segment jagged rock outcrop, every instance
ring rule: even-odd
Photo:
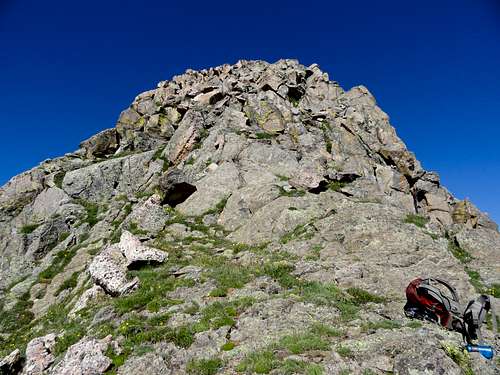
[[[456,287],[463,303],[480,293],[489,294],[497,307],[500,291],[500,236],[497,225],[467,200],[457,200],[441,183],[437,173],[425,170],[401,140],[367,88],[360,86],[345,91],[316,65],[306,67],[291,59],[270,64],[262,61],[247,61],[179,75],[140,95],[120,115],[116,125],[82,142],[78,151],[45,162],[9,181],[0,191],[0,346],[1,368],[23,367],[23,372],[44,371],[50,374],[99,374],[109,370],[118,374],[253,373],[370,373],[421,374],[498,373],[498,363],[462,353],[460,335],[429,324],[409,321],[402,312],[405,286],[415,277],[428,275],[446,278]],[[485,339],[500,350],[495,334],[485,328]],[[12,350],[27,348],[25,357]]]
[[[108,293],[113,296],[124,294],[129,292],[138,286],[139,281],[136,277],[132,281],[127,280],[126,274],[127,268],[140,263],[163,263],[167,258],[167,254],[162,251],[150,248],[141,244],[141,242],[129,232],[123,231],[119,244],[111,245],[105,249],[98,255],[94,259],[89,268],[89,272],[94,282]]]
[[[54,361],[56,356],[52,353],[56,342],[56,334],[49,334],[43,337],[36,338],[29,342],[26,348],[26,364],[24,368],[23,374],[30,375],[40,375],[44,373]]]

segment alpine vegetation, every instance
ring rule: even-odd
[[[291,59],[270,64],[262,61],[244,61],[199,71],[189,70],[139,95],[120,115],[116,125],[82,142],[75,152],[53,159],[11,179],[0,191],[0,373],[5,374],[335,374],[498,374],[498,362],[462,350],[462,335],[438,325],[405,317],[405,287],[416,277],[439,277],[454,285],[461,301],[473,300],[479,293],[488,295],[496,305],[500,280],[500,236],[497,225],[468,201],[457,200],[441,184],[438,174],[425,170],[401,140],[367,88],[360,86],[345,91],[315,64],[306,67]],[[489,313],[482,334],[499,351]]]

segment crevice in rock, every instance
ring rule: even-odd
[[[288,86],[288,97],[291,102],[296,102],[298,103],[303,96],[304,94],[304,92],[300,87]]]
[[[169,190],[170,190],[161,204],[167,204],[173,208],[187,200],[191,195],[197,191],[195,186],[186,182],[182,182],[173,185]]]

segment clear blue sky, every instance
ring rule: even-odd
[[[80,141],[102,129],[114,126],[119,112],[130,104],[135,95],[188,68],[203,68],[244,59],[261,59],[272,61],[282,58],[297,58],[304,64],[317,63],[346,89],[359,84],[367,85],[389,116],[398,133],[427,169],[438,171],[445,186],[459,198],[467,197],[500,222],[500,4],[499,0],[341,1],[204,1],[136,1],[120,0],[80,1],[0,0],[0,183],[48,158],[76,149]]]

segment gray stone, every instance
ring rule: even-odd
[[[139,280],[135,278],[129,281],[126,276],[126,268],[127,260],[118,245],[111,245],[94,258],[93,262],[89,265],[89,272],[94,282],[105,290],[109,295],[116,296],[127,293],[137,287]]]
[[[155,249],[142,245],[138,238],[134,236],[129,232],[123,231],[120,241],[119,246],[122,253],[125,257],[127,261],[126,266],[128,267],[136,263],[142,262],[147,263],[162,263],[166,261],[168,256],[166,252]]]
[[[26,363],[24,367],[23,374],[30,375],[40,375],[44,373],[54,361],[55,357],[52,351],[56,343],[56,334],[50,334],[43,337],[36,338],[29,342],[26,349]]]
[[[117,133],[115,129],[107,129],[93,136],[80,144],[80,147],[85,150],[87,158],[95,158],[104,157],[108,155],[113,154],[118,148],[118,142]]]
[[[15,349],[14,351],[0,360],[0,373],[3,374],[15,374],[21,371],[21,357],[19,349]]]
[[[148,353],[140,357],[134,356],[128,359],[118,370],[118,374],[123,375],[162,375],[171,374],[169,366],[167,361],[159,355],[155,353]]]
[[[94,282],[105,290],[109,295],[116,296],[127,293],[136,288],[139,282],[138,277],[128,281],[126,274],[128,267],[138,263],[161,263],[165,261],[168,255],[165,252],[142,245],[139,239],[127,231],[123,231],[119,243],[107,246],[99,255],[97,255],[89,266],[89,272]]]
[[[68,349],[61,362],[52,368],[50,372],[51,375],[91,375],[103,374],[111,365],[111,360],[104,354],[111,342],[111,335],[101,340],[92,339],[88,338],[84,338],[77,343],[73,345]]]

